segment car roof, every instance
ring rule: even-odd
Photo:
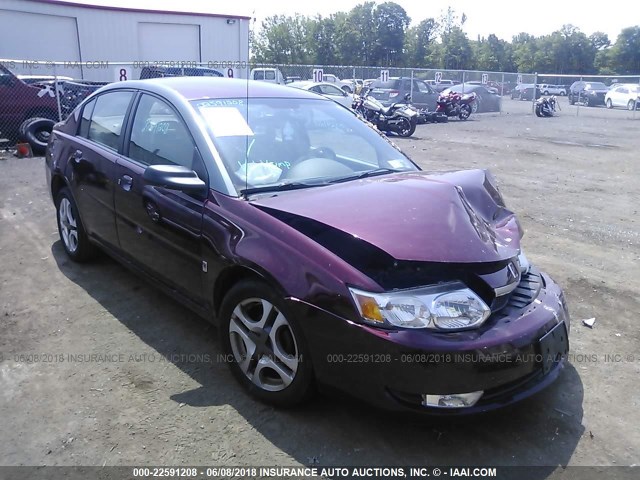
[[[306,91],[262,81],[213,77],[167,77],[161,78],[116,82],[103,87],[99,92],[105,92],[110,90],[130,88],[144,90],[161,95],[171,92],[172,95],[177,95],[187,100],[194,100],[208,98],[218,99],[223,98],[245,98],[249,97],[266,98],[303,98],[318,99],[317,95]]]
[[[298,88],[309,88],[315,86],[329,86],[333,88],[340,89],[340,87],[336,86],[335,83],[327,82],[316,82],[309,80],[291,82],[286,86],[290,86]]]

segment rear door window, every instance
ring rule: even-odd
[[[114,150],[118,150],[120,143],[122,129],[126,114],[133,96],[133,92],[123,91],[118,91],[114,92],[109,92],[99,96],[94,107],[89,126],[87,138]]]

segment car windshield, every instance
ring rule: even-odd
[[[592,82],[586,84],[586,88],[589,89],[595,90],[598,89],[604,89],[606,90],[607,88],[605,84],[601,82]]]
[[[381,134],[357,118],[354,113],[332,101],[294,98],[239,98],[214,100],[209,99],[195,100],[192,104],[208,126],[209,133],[238,192],[244,194],[318,186],[392,172],[420,170],[403,153]]]

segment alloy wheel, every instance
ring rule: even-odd
[[[78,248],[78,235],[77,222],[75,218],[72,206],[69,200],[65,197],[60,201],[58,217],[59,215],[59,223],[63,241],[68,251],[74,253]]]
[[[276,308],[271,302],[260,298],[249,298],[238,303],[234,309],[229,324],[229,337],[232,352],[239,368],[250,381],[262,390],[276,392],[286,389],[294,380],[299,367],[299,349],[291,326],[283,313]]]

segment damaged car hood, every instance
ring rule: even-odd
[[[255,198],[250,203],[288,223],[298,225],[306,219],[308,223],[319,223],[371,244],[398,260],[434,262],[455,262],[459,263],[504,261],[519,255],[521,230],[514,213],[506,209],[489,173],[481,169],[439,174],[431,174],[424,172],[409,172],[373,177],[320,187],[279,193]]]

